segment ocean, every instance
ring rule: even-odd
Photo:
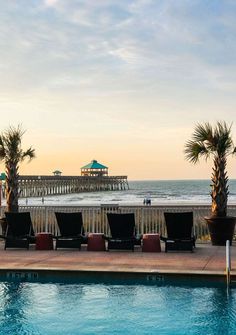
[[[69,205],[95,205],[108,204],[131,205],[142,205],[145,197],[150,197],[152,205],[179,204],[203,204],[210,205],[211,203],[210,190],[211,192],[210,184],[211,184],[210,180],[150,180],[148,181],[129,181],[130,190],[120,191],[95,192],[50,196],[44,197],[44,199],[40,198],[22,198],[18,201],[20,205],[44,205],[48,206]],[[228,204],[236,204],[236,179],[229,181],[229,192]]]

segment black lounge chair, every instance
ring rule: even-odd
[[[193,212],[183,212],[175,213],[165,212],[164,215],[166,224],[167,232],[167,237],[160,236],[160,239],[165,242],[165,252],[168,252],[170,250],[189,251],[193,252],[193,248],[195,247],[195,242],[196,238],[193,235]]]
[[[29,249],[29,244],[31,243],[35,243],[35,239],[32,222],[31,219],[30,212],[6,212],[5,214],[7,226],[6,231],[6,233],[4,237],[5,239],[5,249],[8,248],[25,248]]]
[[[83,225],[82,214],[81,212],[72,212],[74,213],[66,212],[55,212],[55,214],[60,233],[60,235],[59,236],[55,236],[56,240],[56,249],[59,248],[76,248],[81,249],[81,244],[83,243],[87,243],[87,237],[84,233]]]
[[[135,223],[135,218],[133,213],[127,213],[123,214],[117,213],[107,213],[108,222],[110,229],[111,237],[105,237],[108,242],[108,250],[113,249],[126,250],[130,250],[134,251],[134,245],[141,245],[141,235],[139,238],[136,234]]]

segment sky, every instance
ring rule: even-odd
[[[211,161],[193,165],[186,161],[184,154],[184,145],[190,138],[196,124],[200,122],[214,123],[219,120],[224,120],[229,124],[233,123],[232,129],[233,137],[236,143],[236,125],[235,121],[236,99],[236,1],[218,0],[31,0],[0,0],[0,132],[19,124],[26,130],[23,139],[23,148],[34,147],[37,157],[29,163],[22,163],[20,174],[50,174],[58,168],[65,175],[79,175],[81,167],[94,159],[109,167],[109,175],[128,175],[129,180],[148,179],[208,179],[211,175]],[[228,176],[236,179],[236,157],[228,159]],[[0,172],[5,169],[1,163]]]

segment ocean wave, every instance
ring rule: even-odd
[[[210,204],[211,200],[210,192],[209,181],[205,180],[197,181],[188,181],[139,181],[131,183],[132,187],[128,190],[116,191],[95,192],[72,194],[64,195],[46,196],[43,198],[19,198],[19,204],[22,205],[68,205],[99,205],[102,203],[118,203],[121,205],[129,204],[142,205],[145,197],[150,196],[153,205],[175,203],[193,203]],[[231,180],[230,187],[230,192],[228,200],[230,204],[236,203],[236,180]],[[5,200],[3,200],[3,205],[5,204]]]

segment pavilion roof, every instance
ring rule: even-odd
[[[107,167],[97,162],[97,160],[92,160],[90,163],[82,167],[81,169],[107,169]]]

